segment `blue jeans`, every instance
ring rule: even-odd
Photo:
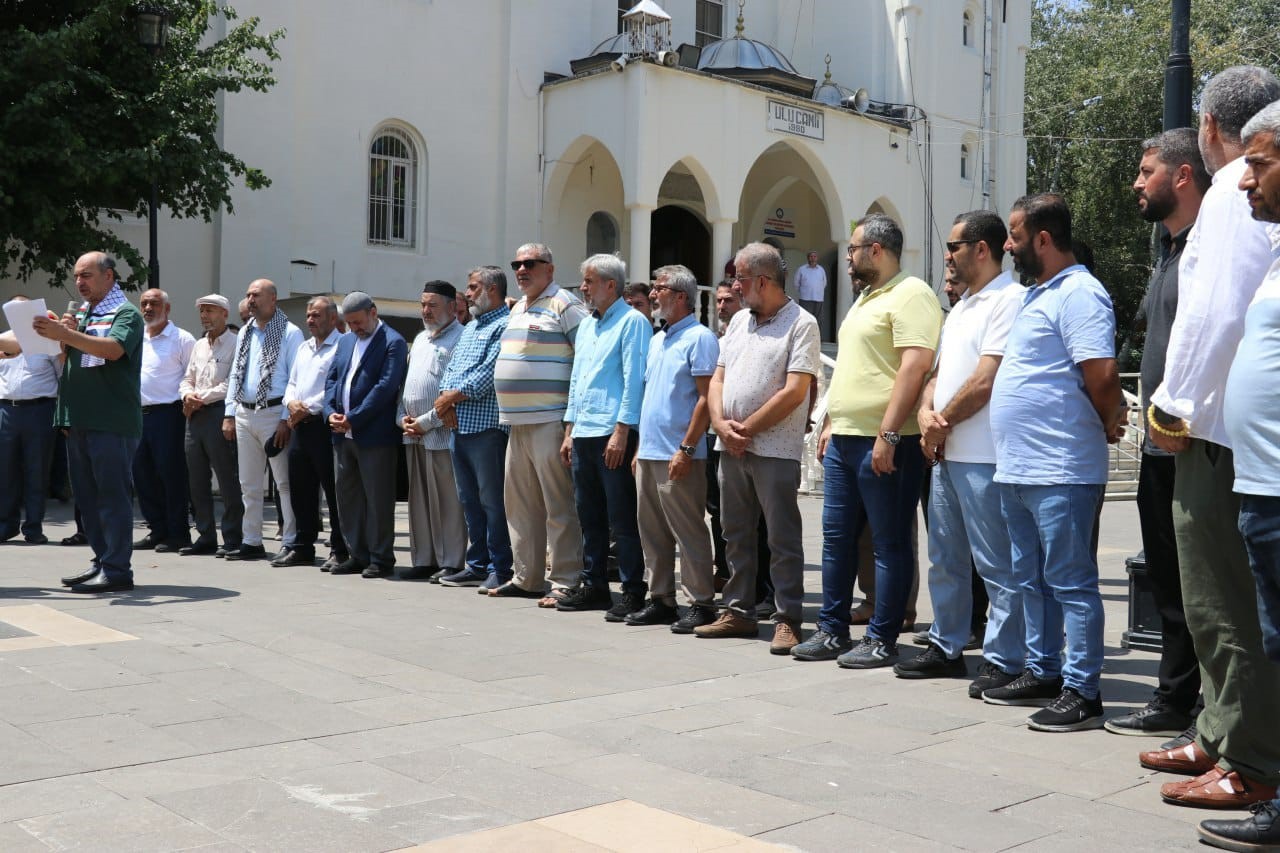
[[[1280,497],[1242,495],[1239,522],[1240,531],[1244,539],[1257,589],[1259,615],[1265,652],[1270,660],[1280,663]]]
[[[133,528],[132,462],[139,442],[138,438],[103,431],[72,428],[68,431],[67,443],[71,480],[86,537],[93,553],[93,564],[99,566],[109,581],[130,581],[133,576],[131,565]]]
[[[1092,545],[1094,521],[1105,487],[1100,484],[1035,485],[1001,484],[1001,506],[1009,530],[1014,575],[1022,594],[1027,646],[1027,668],[1041,680],[1062,677],[1064,684],[1086,698],[1098,698],[1103,652],[1104,617],[1098,579],[1098,567]],[[1065,661],[1063,653],[1064,630],[1066,639]]]
[[[824,482],[822,574],[823,602],[817,624],[820,629],[839,638],[848,638],[854,581],[857,575],[857,543],[864,526],[870,522],[875,560],[876,593],[875,610],[866,634],[892,646],[900,633],[914,576],[914,565],[911,546],[912,524],[919,501],[924,460],[917,442],[907,437],[894,449],[894,473],[876,476],[870,468],[875,437],[832,435],[823,460]]]
[[[622,464],[612,469],[605,466],[604,451],[610,436],[573,438],[572,470],[576,506],[583,537],[583,568],[580,581],[583,586],[608,587],[607,565],[610,533],[614,536],[622,591],[643,594],[647,592],[642,551],[638,533],[636,484],[630,468],[638,443],[638,431],[631,429]]]
[[[961,654],[973,624],[973,589],[970,559],[988,591],[990,610],[983,646],[984,657],[1007,674],[1019,674],[1025,666],[1025,636],[1021,597],[1012,571],[1009,533],[1001,510],[1000,487],[993,482],[995,464],[943,461],[933,472],[928,510],[929,520],[928,551],[931,564],[927,579],[935,616],[929,636],[951,659]]]
[[[476,433],[467,434],[453,433],[451,450],[457,491],[467,528],[469,543],[466,553],[467,568],[476,573],[495,574],[502,583],[513,577],[513,558],[506,518],[504,498],[505,456],[508,434],[501,429],[493,428]]]

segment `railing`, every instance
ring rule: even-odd
[[[1140,404],[1141,389],[1139,375],[1135,373],[1120,374],[1122,383],[1134,382],[1137,392],[1122,391],[1129,411],[1129,418],[1124,435],[1117,444],[1109,446],[1109,464],[1106,500],[1131,500],[1136,498],[1138,474],[1145,435]],[[827,413],[830,375],[836,365],[834,359],[823,352],[821,359],[823,370],[819,375],[819,396],[812,414],[813,429],[806,435],[805,450],[802,462],[800,493],[805,494],[819,494],[822,489],[823,473],[821,464],[816,459],[817,444],[821,425]]]

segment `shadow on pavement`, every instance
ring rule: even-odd
[[[160,605],[236,597],[241,594],[237,591],[214,587],[145,584],[136,586],[134,590],[109,593],[93,596],[66,592],[64,588],[32,587],[0,587],[0,600],[18,600],[27,599],[72,601],[105,598],[114,606],[150,607]]]

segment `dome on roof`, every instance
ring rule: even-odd
[[[745,24],[740,3],[735,36],[712,42],[702,47],[697,66],[698,70],[807,98],[812,97],[817,80],[800,75],[788,58],[774,46],[744,36]]]
[[[846,99],[854,95],[853,91],[835,82],[832,78],[830,69],[831,57],[828,53],[825,58],[826,68],[824,79],[815,89],[812,96],[813,100],[832,106],[843,106]]]

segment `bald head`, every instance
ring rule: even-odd
[[[105,253],[96,251],[84,254],[77,260],[74,270],[75,283],[80,296],[91,304],[98,304],[112,289],[116,283],[115,260]]]
[[[166,292],[156,287],[143,292],[140,298],[139,305],[146,326],[149,332],[155,334],[163,330],[168,321],[171,306],[169,298]]]
[[[250,316],[257,322],[259,326],[264,328],[274,315],[277,301],[277,289],[272,281],[265,279],[258,279],[251,282],[246,292],[246,300]]]

